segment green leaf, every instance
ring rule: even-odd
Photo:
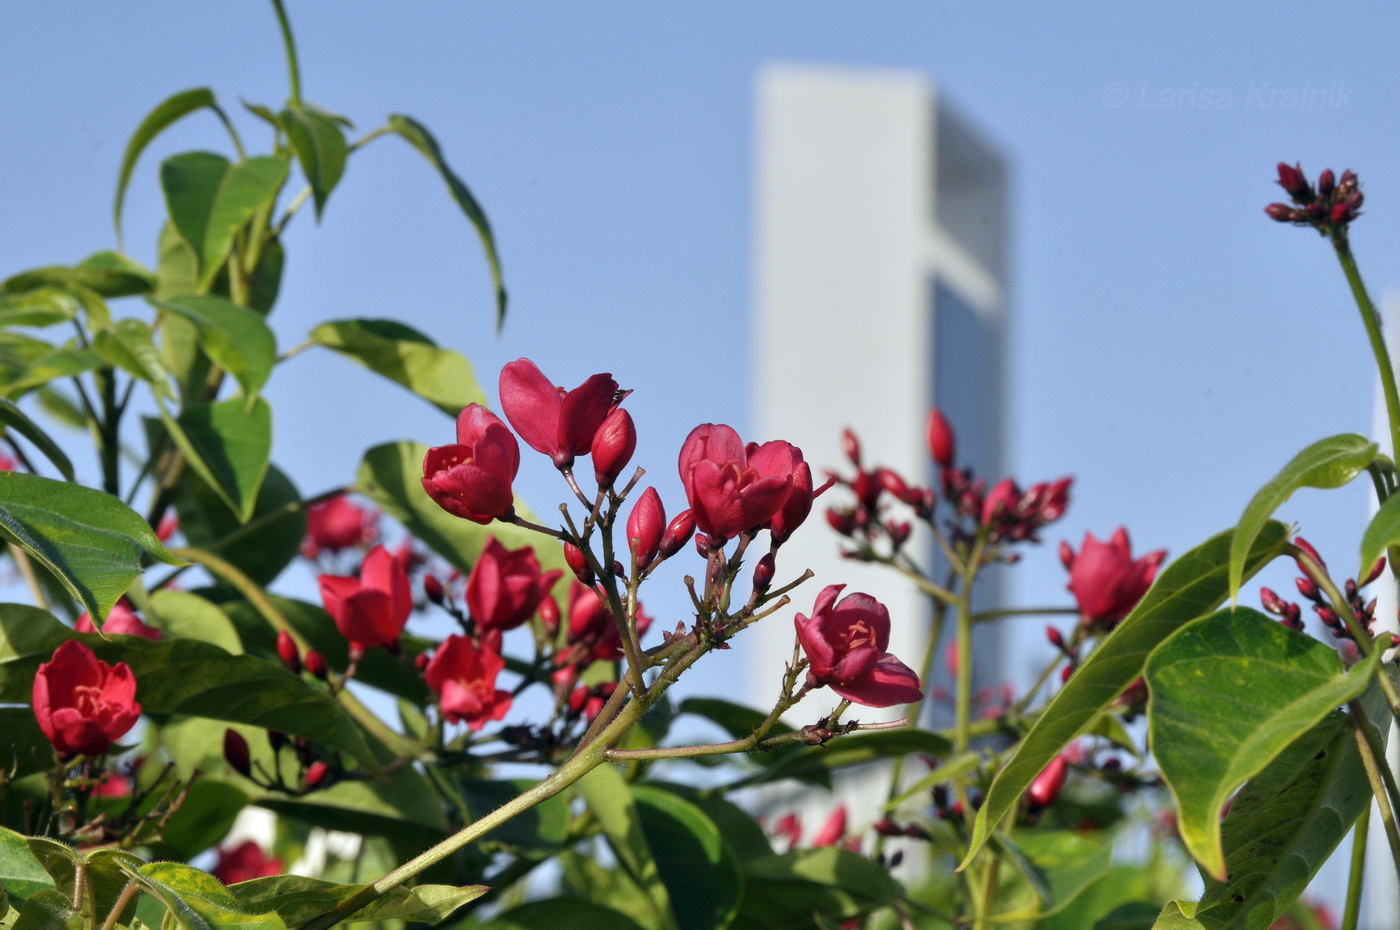
[[[158,307],[194,324],[199,343],[209,358],[229,372],[239,383],[246,397],[255,396],[261,389],[271,372],[277,353],[275,337],[260,315],[221,298],[206,296],[202,297],[184,297],[155,301]]]
[[[310,335],[312,340],[357,361],[379,374],[407,388],[453,417],[471,403],[487,405],[487,398],[476,381],[470,362],[458,352],[438,347],[425,335],[397,321],[377,319],[354,319],[326,322],[313,329]]]
[[[554,543],[542,544],[540,534],[497,522],[488,527],[450,515],[430,499],[422,487],[422,464],[428,448],[422,444],[404,441],[376,446],[366,452],[357,476],[356,489],[374,501],[383,511],[399,522],[414,536],[465,574],[469,573],[488,537],[493,536],[507,548],[533,547],[543,570],[566,569],[561,547]],[[516,511],[529,520],[529,511],[521,501],[516,502]]]
[[[969,751],[959,755],[953,756],[942,761],[927,774],[886,804],[882,810],[891,811],[912,800],[917,800],[926,805],[927,799],[923,796],[937,785],[947,782],[976,770],[981,763],[982,757],[980,752]]]
[[[246,793],[231,784],[211,778],[199,778],[190,783],[188,793],[160,832],[159,840],[151,844],[151,856],[157,859],[188,860],[219,843],[227,836],[237,817],[250,800]],[[208,721],[200,721],[201,726],[209,728]],[[217,730],[221,741],[224,730]]]
[[[1232,601],[1236,600],[1243,577],[1245,560],[1256,536],[1279,507],[1300,487],[1337,488],[1346,484],[1367,467],[1377,454],[1378,446],[1365,437],[1355,434],[1342,434],[1318,441],[1297,454],[1280,472],[1259,490],[1247,506],[1238,523],[1231,548],[1229,568],[1229,593]]]
[[[1220,835],[1220,814],[1232,792],[1335,709],[1363,693],[1373,676],[1383,650],[1377,650],[1348,674],[1335,650],[1305,634],[1287,628],[1256,611],[1240,608],[1195,620],[1164,642],[1149,659],[1146,672],[1149,689],[1149,736],[1153,753],[1178,805],[1180,834],[1188,849],[1211,876],[1224,881],[1227,871]]]
[[[152,559],[178,565],[143,519],[115,497],[98,490],[32,475],[9,472],[0,474],[0,525],[26,552],[54,573],[94,618],[102,618],[141,572],[143,560]]]
[[[1026,830],[1014,836],[1015,846],[1037,873],[1046,890],[1046,899],[1042,905],[1017,912],[999,914],[996,919],[1002,921],[1051,916],[1068,907],[1081,892],[1109,873],[1113,864],[1113,843],[1105,838],[1068,831]]]
[[[1380,507],[1371,520],[1362,538],[1360,567],[1355,576],[1358,580],[1362,578],[1389,547],[1400,544],[1400,495],[1392,495]]]
[[[766,782],[787,778],[819,784],[829,784],[829,774],[843,768],[883,759],[918,754],[935,757],[948,755],[952,749],[951,743],[943,736],[929,731],[912,728],[866,731],[835,737],[824,745],[804,747],[799,751],[783,758],[751,781]]]
[[[243,523],[251,519],[262,482],[269,466],[272,442],[271,408],[263,397],[253,397],[251,406],[240,398],[188,407],[181,412],[177,420],[163,419],[171,436],[191,467]]]
[[[287,925],[294,927],[304,924],[348,900],[369,886],[350,884],[340,884],[298,875],[276,875],[238,883],[227,889],[243,909],[257,913],[276,912]],[[349,923],[377,920],[397,920],[438,923],[465,904],[479,897],[489,889],[484,885],[475,885],[462,887],[426,884],[410,888],[398,888],[384,895],[344,920]]]
[[[772,855],[774,851],[761,825],[745,810],[714,792],[676,783],[659,783],[649,782],[649,786],[675,794],[697,807],[718,827],[726,845],[737,860],[746,861],[762,858]]]
[[[74,266],[49,266],[20,273],[0,283],[0,293],[17,293],[45,286],[59,286],[71,290],[85,290],[106,298],[141,295],[150,293],[154,285],[154,279],[149,271],[134,261],[112,252],[98,252]]]
[[[0,422],[13,429],[34,444],[59,470],[68,481],[74,481],[74,473],[70,460],[51,438],[11,401],[0,398]]]
[[[99,355],[89,349],[67,346],[58,348],[34,361],[3,389],[7,395],[18,396],[29,390],[59,379],[71,377],[102,367],[103,361]]]
[[[236,628],[226,614],[214,604],[196,594],[167,588],[155,592],[150,598],[146,611],[148,624],[161,631],[165,639],[185,639],[210,643],[233,655],[243,654],[244,649]]]
[[[174,398],[169,382],[170,375],[160,352],[155,345],[150,327],[141,320],[128,318],[115,321],[110,328],[94,332],[93,348],[108,364],[121,368],[136,378],[150,385],[161,397]]]
[[[82,915],[73,908],[71,901],[55,890],[43,889],[32,894],[21,907],[18,919],[13,925],[13,930],[85,930],[86,922]]]
[[[743,889],[742,876],[717,827],[700,809],[672,793],[658,788],[642,785],[631,789],[645,837],[662,882],[667,889],[678,926],[683,930],[709,930],[728,926],[737,912]]]
[[[129,872],[144,888],[164,904],[172,918],[185,930],[286,930],[286,925],[275,912],[249,913],[243,909],[231,892],[209,873],[179,863],[159,862],[145,865]]]
[[[293,103],[278,116],[278,123],[286,133],[313,193],[317,218],[321,217],[326,201],[343,174],[349,149],[342,128],[332,119],[312,106]]]
[[[6,773],[18,778],[36,772],[51,770],[53,765],[53,752],[51,743],[39,728],[31,706],[26,706],[0,707],[0,740],[0,764]],[[4,876],[0,873],[0,882],[4,882]],[[0,860],[4,852],[0,849]]]
[[[621,867],[643,893],[660,925],[674,930],[678,927],[667,886],[663,881],[645,834],[631,790],[620,774],[610,766],[604,765],[596,768],[577,782],[579,789]]]
[[[357,725],[337,703],[318,688],[281,668],[278,663],[245,655],[230,655],[212,644],[188,640],[153,641],[131,636],[103,640],[99,634],[77,634],[44,611],[22,605],[0,605],[0,702],[28,702],[36,669],[65,640],[77,638],[105,662],[128,662],[138,682],[137,696],[145,713],[153,715],[185,715],[253,725],[311,739],[340,750],[372,767],[375,763]]]
[[[428,159],[439,172],[454,199],[473,225],[479,235],[492,274],[496,295],[498,332],[503,324],[507,305],[507,295],[504,287],[500,263],[493,232],[486,215],[467,186],[447,165],[437,141],[429,131],[419,123],[407,116],[396,114],[389,117],[389,128],[407,141]]]
[[[1095,718],[1141,675],[1148,656],[1167,637],[1187,623],[1218,608],[1228,594],[1228,559],[1233,531],[1226,530],[1180,557],[1165,569],[1136,608],[1097,647],[1055,695],[994,780],[975,822],[973,834],[963,865],[969,863],[987,839],[991,827],[997,824],[1017,805],[1023,792],[1054,756],[1094,722]],[[1287,537],[1286,526],[1270,521],[1257,534],[1245,566],[1246,575],[1252,575],[1280,553]]]
[[[582,899],[570,897],[532,901],[509,909],[481,926],[481,930],[559,930],[564,927],[573,930],[643,930],[643,928],[629,917],[616,910]]]
[[[15,293],[0,293],[0,327],[17,326],[43,327],[71,321],[76,318],[82,306],[70,291],[61,287],[38,287],[33,289]]]
[[[81,855],[62,843],[42,837],[29,837],[26,841],[35,859],[42,864],[53,880],[55,888],[69,902],[75,901],[75,876],[78,862],[84,863],[86,872],[84,885],[85,893],[78,909],[85,919],[93,922],[109,915],[129,880],[124,869],[141,867],[143,861],[129,852],[112,849],[98,849]],[[134,902],[129,902],[122,912],[127,916],[134,915]]]
[[[273,513],[282,513],[251,533],[244,531],[244,526],[220,496],[197,474],[189,473],[181,483],[175,502],[184,536],[191,546],[214,552],[238,568],[258,585],[266,585],[275,579],[297,555],[306,531],[306,515],[300,507],[301,497],[297,488],[281,470],[270,464],[255,500],[250,523]],[[232,541],[227,541],[235,532],[240,535]]]
[[[41,890],[54,888],[52,878],[31,852],[24,835],[0,826],[0,881],[6,890],[12,906],[18,907],[32,895]]]
[[[142,121],[129,141],[123,157],[119,173],[114,206],[114,225],[119,243],[122,237],[121,221],[125,194],[138,159],[145,147],[163,130],[184,116],[203,108],[216,108],[213,93],[207,88],[196,88],[177,93],[161,103]]]
[[[287,176],[288,164],[285,159],[267,156],[253,157],[233,164],[221,155],[207,152],[189,152],[170,157],[161,166],[161,181],[171,219],[179,233],[193,249],[199,263],[199,291],[207,289],[228,257],[236,233],[276,196]]]
[[[745,896],[731,930],[805,930],[813,926],[813,914],[838,922],[854,918],[900,899],[904,890],[885,868],[855,853],[834,847],[818,849],[798,850],[749,863],[745,868]]]

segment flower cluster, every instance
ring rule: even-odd
[[[1300,165],[1290,166],[1280,161],[1277,166],[1279,184],[1290,197],[1292,204],[1272,203],[1265,208],[1266,214],[1276,221],[1313,227],[1326,236],[1343,231],[1359,214],[1364,198],[1355,173],[1348,169],[1338,179],[1329,168],[1319,175],[1316,188],[1307,180]]]

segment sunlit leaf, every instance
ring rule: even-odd
[[[121,164],[115,197],[113,218],[118,240],[122,237],[121,223],[125,194],[138,159],[145,147],[163,130],[184,116],[203,108],[212,108],[215,104],[213,93],[207,88],[196,88],[174,94],[156,107],[140,124],[128,142]]]
[[[359,362],[373,371],[407,388],[455,418],[462,409],[472,403],[486,405],[487,399],[476,380],[470,362],[458,352],[438,347],[425,335],[397,321],[377,319],[357,319],[325,322],[312,330],[310,339]]]

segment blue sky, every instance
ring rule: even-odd
[[[525,354],[566,385],[605,369],[637,391],[628,402],[642,435],[638,458],[676,511],[675,449],[696,422],[745,423],[754,76],[769,61],[815,62],[920,71],[1008,157],[1012,166],[1011,470],[1023,483],[1076,474],[1075,502],[1049,542],[1130,526],[1136,546],[1181,552],[1233,521],[1254,490],[1303,445],[1332,432],[1369,430],[1373,389],[1364,337],[1329,248],[1312,233],[1276,226],[1263,216],[1277,159],[1359,171],[1368,200],[1353,243],[1376,296],[1400,282],[1399,63],[1392,46],[1400,13],[1388,6],[1229,5],[852,3],[383,3],[289,0],[307,97],[370,130],[395,111],[428,124],[487,209],[497,230],[512,306],[503,337],[492,334],[489,281],[474,236],[423,161],[397,139],[382,139],[355,157],[319,228],[304,214],[288,236],[289,270],[274,323],[284,349],[324,318],[398,316],[468,355],[491,392],[500,364]],[[109,209],[120,154],[132,129],[159,100],[184,87],[211,86],[255,146],[259,131],[238,100],[281,105],[287,86],[276,25],[266,4],[135,1],[106,5],[63,1],[0,6],[0,252],[4,272],[74,260],[113,243]],[[271,383],[281,462],[309,494],[351,479],[363,448],[392,437],[446,443],[452,426],[440,413],[326,353],[308,351],[277,371]],[[143,160],[128,198],[127,239],[134,256],[150,264],[161,209],[155,166],[172,151],[226,146],[214,120],[199,115],[170,132]],[[1361,490],[1299,496],[1286,512],[1338,565],[1352,564],[1365,496]],[[1015,573],[1018,601],[1064,603],[1064,576],[1049,545]],[[561,498],[552,470],[531,459],[520,487],[540,511]],[[879,368],[875,359],[813,359],[813,364]]]

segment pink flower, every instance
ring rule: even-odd
[[[364,559],[359,578],[327,575],[318,578],[323,604],[342,635],[349,641],[366,649],[378,646],[395,648],[412,609],[412,597],[408,577],[401,564],[388,549],[380,545],[373,548]]]
[[[102,626],[102,633],[139,636],[154,641],[161,640],[161,632],[155,628],[145,625],[133,611],[125,598],[120,598],[112,608]],[[95,633],[97,629],[89,613],[84,612],[74,622],[74,631],[82,633]]]
[[[64,759],[79,755],[98,756],[107,752],[113,743],[129,731],[140,715],[141,707],[135,700],[137,684],[130,667],[124,662],[111,666],[97,658],[90,648],[75,640],[67,640],[56,649],[50,661],[39,665],[33,684],[32,705],[40,729]]]
[[[506,662],[496,651],[474,645],[467,637],[453,634],[436,650],[425,670],[426,683],[439,696],[441,709],[446,720],[453,723],[467,723],[472,730],[479,730],[489,721],[502,719],[512,705],[511,693],[495,688],[496,679]]]
[[[742,532],[760,527],[781,510],[793,486],[793,447],[784,442],[745,446],[733,428],[723,425],[703,424],[693,429],[683,444],[678,461],[679,472],[698,528],[710,538],[712,544],[721,544]]]
[[[233,848],[217,848],[218,859],[211,873],[227,886],[258,878],[281,874],[284,865],[280,858],[268,856],[255,840],[248,839]]]
[[[818,595],[810,618],[799,614],[794,618],[798,639],[809,661],[808,682],[814,686],[828,685],[840,696],[865,706],[882,707],[918,701],[922,696],[921,684],[916,673],[887,651],[891,623],[886,607],[868,594],[853,592],[838,603],[836,599],[846,585],[830,585]]]
[[[519,627],[532,617],[553,586],[563,574],[562,569],[542,572],[534,551],[528,546],[509,551],[493,536],[489,536],[485,545],[467,580],[465,596],[471,616],[479,628],[506,631]]]
[[[504,366],[500,374],[499,387],[502,409],[507,419],[530,448],[551,456],[557,468],[563,469],[571,466],[576,456],[588,454],[596,434],[614,407],[618,384],[608,373],[592,375],[579,387],[571,391],[553,385],[529,359],[521,358]]]
[[[307,533],[301,545],[301,554],[313,560],[323,552],[335,553],[373,543],[378,537],[378,515],[375,511],[356,505],[345,495],[339,495],[307,508]]]
[[[1166,550],[1156,550],[1135,561],[1131,555],[1129,537],[1125,528],[1120,527],[1108,543],[1101,542],[1088,532],[1077,556],[1067,542],[1061,543],[1059,555],[1070,574],[1068,589],[1075,595],[1084,625],[1111,629],[1135,607],[1151,585],[1166,554]]]
[[[519,447],[514,435],[497,417],[478,404],[471,404],[459,414],[457,422],[457,444],[431,448],[425,456],[423,486],[427,494],[448,513],[485,525],[495,518],[508,519],[514,515],[512,484],[519,467]]]

